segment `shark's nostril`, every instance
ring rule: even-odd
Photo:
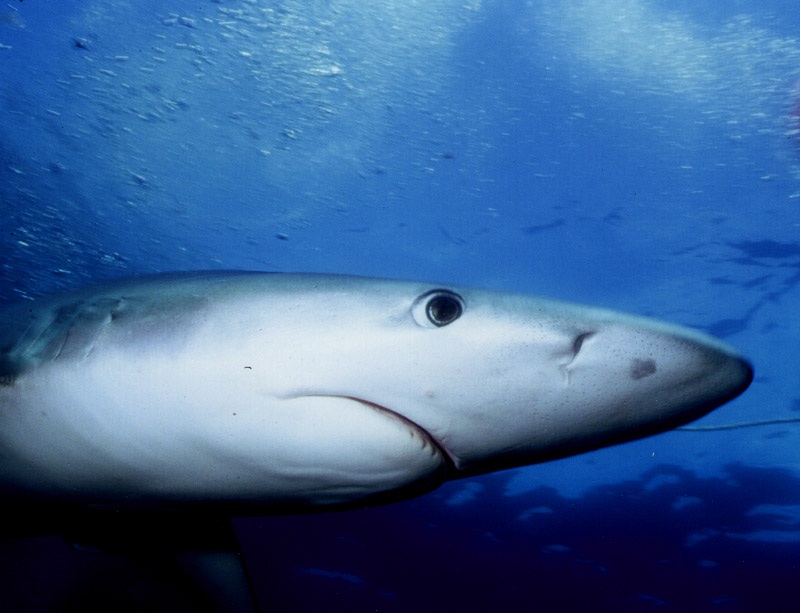
[[[584,332],[576,336],[576,337],[573,343],[573,350],[572,361],[576,358],[580,351],[585,341],[589,338],[593,336],[596,332],[591,331],[589,332]]]
[[[560,365],[561,370],[564,377],[564,383],[569,385],[570,379],[570,368],[580,352],[586,340],[594,335],[595,331],[591,331],[587,332],[583,332],[579,334],[574,338],[572,346],[572,352],[567,361]]]

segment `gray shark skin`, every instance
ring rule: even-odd
[[[229,509],[237,514],[315,510],[388,501],[420,494],[448,480],[562,457],[654,434],[693,421],[745,391],[752,379],[752,369],[744,359],[717,340],[687,329],[598,309],[528,297],[433,284],[326,275],[237,272],[197,272],[144,277],[16,305],[0,311],[0,497],[23,505],[46,503],[91,510],[146,510]]]

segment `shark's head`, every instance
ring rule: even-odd
[[[349,310],[370,334],[354,334],[345,342],[335,343],[336,371],[326,390],[318,386],[314,393],[341,395],[396,415],[423,431],[439,447],[457,476],[557,458],[657,433],[693,421],[745,391],[752,379],[752,369],[745,360],[728,347],[710,337],[684,328],[609,311],[522,296],[447,287],[425,287],[387,282],[387,287],[364,293],[346,293],[340,297],[351,302]]]
[[[0,493],[97,503],[139,500],[145,503],[214,501],[307,507],[350,502],[391,491],[416,491],[447,479],[556,458],[663,431],[696,419],[744,391],[753,373],[743,358],[715,340],[689,330],[607,311],[521,296],[415,283],[334,276],[217,273],[160,277],[107,286],[4,311],[0,320],[0,411]]]

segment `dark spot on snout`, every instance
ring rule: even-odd
[[[637,380],[647,377],[655,373],[657,369],[655,360],[651,359],[637,359],[632,360],[630,371],[630,375],[632,379]]]

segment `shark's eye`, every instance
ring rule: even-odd
[[[427,301],[426,311],[429,321],[438,327],[449,324],[459,318],[463,310],[461,303],[455,295],[447,293],[442,293],[433,296]]]
[[[427,327],[443,327],[457,320],[463,312],[464,308],[463,300],[455,293],[445,290],[435,290],[422,295],[418,298],[412,310],[414,317],[418,324]]]

